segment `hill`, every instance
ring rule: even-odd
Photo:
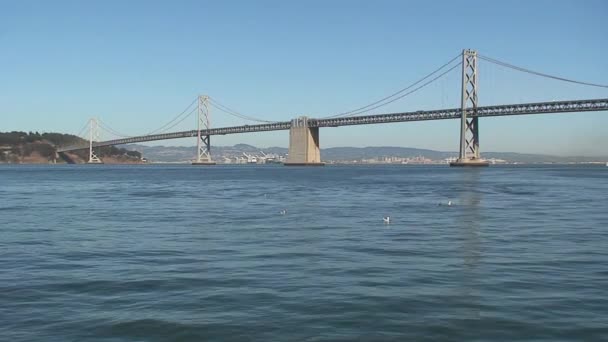
[[[70,134],[27,132],[14,131],[10,132],[0,132],[0,163],[43,163],[68,162],[82,163],[87,161],[88,157],[88,151],[84,150],[61,154],[57,154],[57,146],[82,143],[87,143],[81,138]],[[139,162],[141,159],[141,154],[136,151],[130,151],[124,148],[119,148],[111,146],[96,149],[96,154],[106,162],[113,163],[128,163]]]

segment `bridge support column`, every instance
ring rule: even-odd
[[[488,166],[490,163],[480,158],[479,139],[479,133],[478,116],[468,117],[469,114],[476,115],[478,99],[477,92],[478,87],[477,80],[477,53],[473,50],[463,50],[462,59],[462,94],[461,101],[462,111],[461,116],[460,145],[459,158],[454,162],[450,163],[450,166]]]
[[[206,131],[210,129],[210,115],[208,101],[208,96],[199,96],[198,100],[197,115],[197,151],[196,160],[192,162],[192,165],[215,165],[216,163],[212,161],[210,152],[211,148],[210,141],[210,135],[202,135],[201,130],[205,130]]]
[[[95,153],[93,149],[93,144],[94,140],[99,140],[99,127],[98,122],[96,118],[91,118],[89,121],[89,160],[86,162],[89,164],[104,164],[101,160]]]
[[[283,165],[290,166],[321,166],[325,164],[320,161],[319,127],[308,127],[307,117],[301,117],[292,120],[290,130],[289,150],[287,160]]]

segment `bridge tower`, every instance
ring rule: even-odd
[[[461,106],[462,110],[461,114],[460,145],[459,158],[454,162],[450,163],[450,166],[487,166],[490,164],[481,158],[479,146],[479,133],[478,116],[469,117],[469,114],[477,114],[478,96],[478,84],[477,51],[466,49],[462,53],[462,89]]]
[[[100,137],[99,130],[99,124],[97,119],[93,117],[89,121],[89,157],[88,164],[102,164],[103,162],[98,157],[95,153],[93,149],[93,145],[94,141],[99,141]]]
[[[196,160],[192,162],[192,165],[215,165],[216,163],[212,161],[210,151],[210,135],[206,134],[203,135],[201,131],[203,130],[207,131],[211,128],[210,121],[209,98],[205,95],[201,95],[198,97],[197,116],[197,151]]]
[[[325,164],[320,161],[319,127],[309,127],[307,117],[303,116],[292,120],[290,128],[290,133],[289,148],[287,160],[283,165],[290,166],[321,166]]]

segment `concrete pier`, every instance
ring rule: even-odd
[[[300,117],[291,121],[289,148],[287,160],[283,165],[290,166],[324,166],[320,159],[319,131],[319,127],[308,127],[307,117]]]
[[[455,161],[450,163],[450,166],[455,167],[485,167],[489,166],[489,162],[485,160],[481,159],[458,159]]]

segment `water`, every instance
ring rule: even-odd
[[[295,168],[277,167],[103,166],[1,166],[0,176],[0,341],[275,341],[430,340],[496,340],[597,341],[608,338],[608,167],[492,167],[480,170],[402,166]],[[391,215],[391,225],[382,224],[384,215]]]

